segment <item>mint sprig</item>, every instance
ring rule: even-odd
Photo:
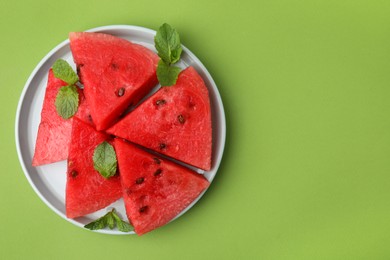
[[[79,94],[76,86],[75,85],[79,80],[77,75],[72,68],[66,61],[62,59],[57,59],[51,68],[55,77],[69,84],[60,88],[58,92],[55,100],[55,104],[57,112],[62,118],[67,119],[71,117],[77,112],[79,104]]]
[[[112,145],[107,142],[108,141],[104,141],[96,147],[94,151],[93,157],[94,169],[98,171],[103,177],[107,179],[115,175],[117,170],[117,160],[115,151]]]
[[[155,45],[158,52],[158,56],[162,59],[158,62],[157,73],[157,77],[162,87],[163,86],[171,86],[176,84],[177,79],[180,72],[180,68],[176,66],[171,65],[179,61],[182,50],[180,39],[178,32],[168,24],[164,23],[158,30],[154,39]]]
[[[72,68],[66,61],[62,59],[57,59],[59,60],[56,60],[52,67],[53,73],[55,77],[64,81],[70,85],[74,85],[75,83],[79,81],[79,79],[77,75]]]
[[[123,221],[116,213],[114,208],[112,210],[103,216],[94,221],[93,221],[86,225],[84,227],[91,230],[96,230],[103,229],[107,227],[111,229],[111,230],[115,228],[115,226],[117,227],[119,231],[124,232],[129,232],[134,230],[132,226],[127,222]]]

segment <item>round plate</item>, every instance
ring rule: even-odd
[[[31,74],[25,85],[18,104],[15,127],[16,146],[20,162],[26,177],[35,191],[44,202],[54,211],[59,215],[68,221],[80,227],[100,217],[114,207],[122,219],[127,220],[122,198],[106,208],[85,216],[74,219],[66,218],[65,207],[66,165],[66,161],[59,162],[37,167],[32,167],[32,162],[42,106],[47,82],[48,71],[55,61],[60,58],[64,59],[75,68],[68,39],[56,47],[44,57]],[[204,172],[199,170],[197,171],[202,174],[211,182],[216,174],[222,157],[225,143],[226,129],[224,109],[221,98],[215,83],[205,67],[193,53],[183,46],[182,56],[178,66],[184,68],[188,66],[193,66],[203,78],[209,90],[212,115],[213,139],[213,147],[212,170]],[[155,31],[142,27],[122,25],[107,26],[100,27],[89,30],[91,32],[100,32],[109,34],[126,39],[139,44],[143,45],[156,52],[154,45],[154,41]],[[120,232],[116,230],[103,229],[95,232],[110,234],[130,234]],[[196,203],[204,193],[204,191],[196,200],[179,214],[176,218],[182,215]]]

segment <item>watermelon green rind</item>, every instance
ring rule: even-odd
[[[91,110],[91,114],[97,130],[103,130],[110,126],[131,104],[135,105],[158,83],[156,73],[158,57],[155,53],[143,46],[132,43],[124,39],[110,35],[101,33],[81,32],[72,32],[69,36],[71,49],[73,57],[78,69],[80,80],[84,85],[86,98]],[[118,95],[119,91],[123,94]]]
[[[66,195],[65,201],[66,209],[66,214],[68,218],[75,218],[89,214],[108,206],[117,200],[122,197],[122,190],[119,175],[106,179],[95,170],[93,164],[93,154],[96,146],[103,142],[108,140],[109,136],[101,132],[96,131],[91,125],[83,122],[77,118],[74,118],[73,123],[71,141],[69,151],[67,172]]]
[[[173,219],[189,205],[209,186],[209,182],[201,175],[187,168],[174,163],[169,160],[163,159],[147,152],[123,140],[116,138],[114,144],[118,159],[123,192],[123,197],[127,215],[137,234],[142,235],[166,224]]]
[[[193,67],[189,67],[180,73],[176,85],[169,87],[163,87],[151,96],[134,110],[113,126],[106,130],[109,133],[173,158],[204,170],[210,170],[211,166],[212,150],[212,133],[210,104],[208,90],[203,80]]]

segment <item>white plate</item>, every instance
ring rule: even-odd
[[[35,191],[44,202],[54,211],[59,215],[68,221],[82,228],[86,224],[105,214],[108,210],[114,207],[123,219],[127,219],[122,198],[108,207],[86,216],[74,219],[67,219],[65,211],[66,162],[66,161],[59,162],[47,165],[36,167],[31,167],[37,133],[47,80],[48,70],[58,58],[66,59],[75,69],[75,65],[70,50],[69,39],[60,44],[47,54],[36,67],[30,76],[25,85],[18,104],[15,127],[16,146],[20,162],[26,177]],[[195,55],[183,46],[183,51],[180,62],[177,64],[183,68],[192,65],[203,78],[209,90],[211,104],[213,128],[213,147],[212,170],[205,172],[200,172],[211,182],[216,174],[222,157],[225,143],[226,129],[224,109],[219,92],[215,83],[207,70]],[[155,31],[141,27],[122,25],[114,25],[95,28],[88,31],[107,33],[141,44],[155,51],[154,42]],[[120,232],[116,230],[105,229],[96,231],[97,232],[109,234],[130,234]],[[179,214],[176,218],[180,216],[193,206],[200,198],[205,193],[203,192],[195,201]]]

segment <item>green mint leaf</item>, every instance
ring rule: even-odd
[[[115,175],[117,170],[117,160],[115,151],[112,145],[110,144],[106,141],[104,141],[95,148],[93,156],[94,167],[103,177],[107,179]]]
[[[168,65],[175,63],[179,60],[182,50],[180,39],[178,32],[169,25],[164,23],[158,30],[154,39],[155,45],[158,52],[158,56]]]
[[[84,227],[91,230],[96,230],[105,228],[107,226],[107,222],[106,217],[109,213],[110,214],[112,213],[110,212],[105,215],[94,221],[93,221],[86,225]]]
[[[129,232],[134,230],[134,229],[129,223],[124,221],[114,212],[112,213],[114,214],[112,214],[116,221],[117,227],[119,231],[124,232]]]
[[[115,227],[115,220],[113,216],[114,209],[112,211],[107,214],[106,215],[106,222],[109,228],[112,229]]]
[[[66,82],[70,85],[74,85],[75,83],[79,81],[79,79],[77,75],[72,68],[66,61],[62,59],[58,59],[53,65],[52,67],[53,73],[55,77],[62,80]]]
[[[68,119],[74,115],[77,111],[79,103],[79,94],[76,86],[72,85],[70,86],[64,86],[60,88],[58,92],[55,100],[55,104],[57,112],[62,118],[67,119]]]
[[[177,62],[180,58],[181,52],[182,54],[182,49],[178,32],[169,25],[165,23],[158,30],[154,39],[155,45],[158,52],[158,56],[161,58],[158,63],[157,72],[157,77],[162,87],[163,86],[171,86],[176,84],[177,79],[180,72],[180,68],[171,65]]]
[[[180,68],[175,66],[170,66],[166,64],[161,60],[159,60],[157,70],[157,77],[162,87],[163,86],[171,86],[176,84],[177,79],[180,72]]]
[[[113,210],[105,214],[105,215],[94,221],[93,221],[86,225],[84,227],[91,230],[96,230],[106,228],[107,226],[111,229],[113,229],[116,223],[116,225],[119,231],[124,232],[128,232],[133,231],[133,227],[128,223],[124,221],[115,213],[115,209],[113,209]]]

